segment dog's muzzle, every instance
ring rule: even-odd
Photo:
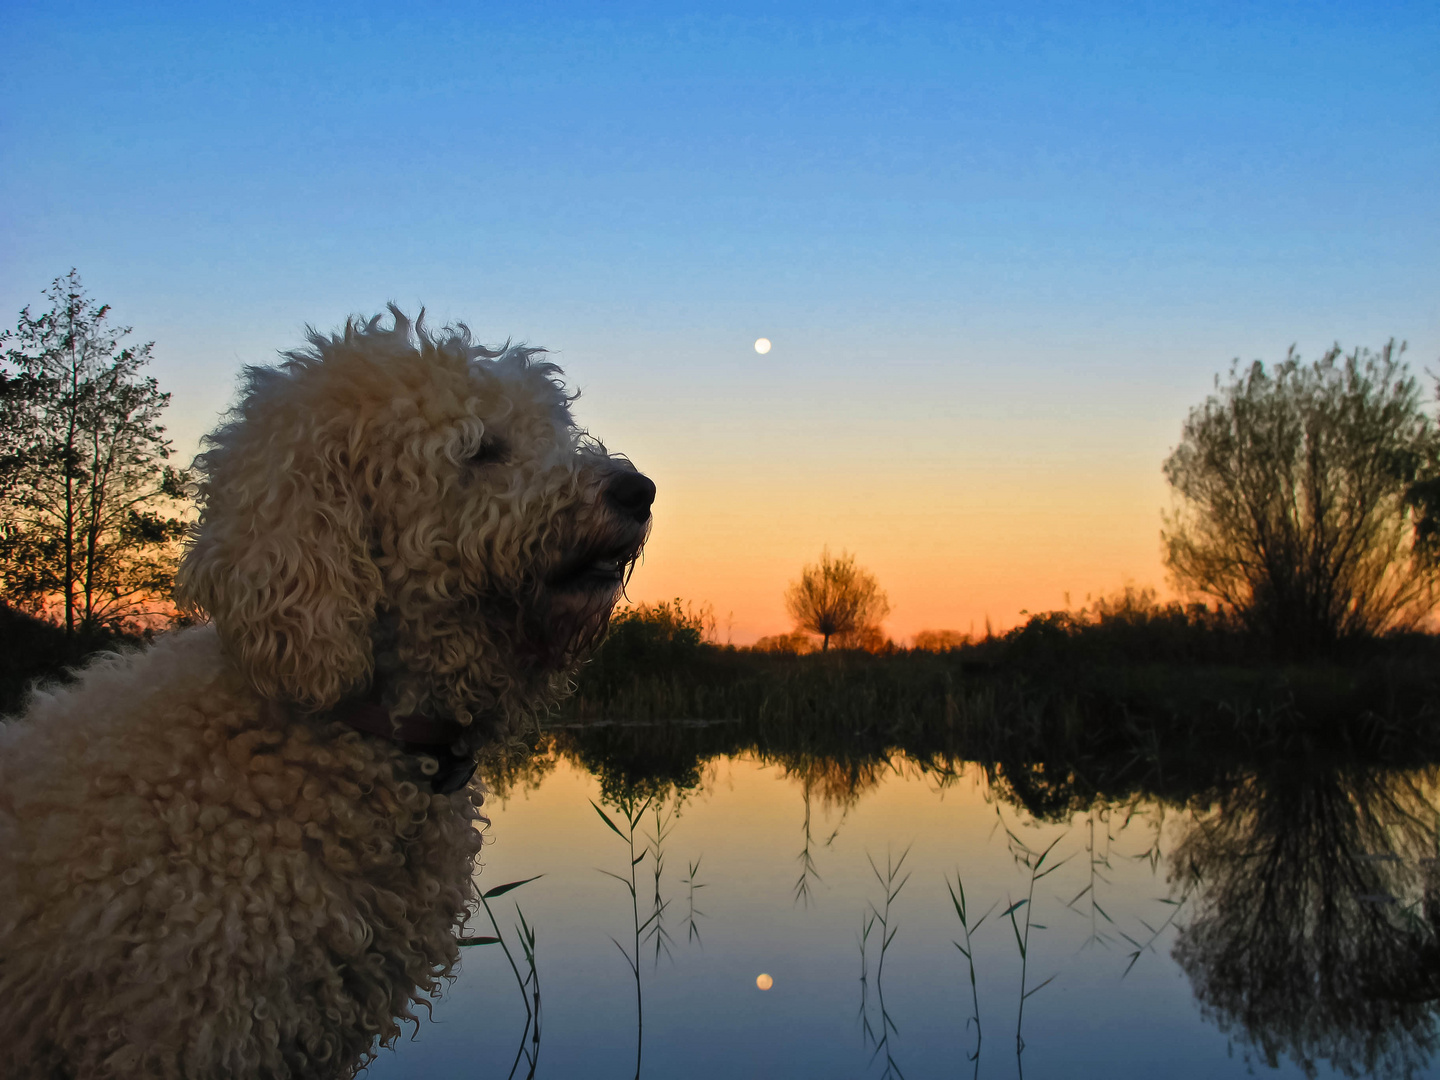
[[[627,570],[637,558],[649,527],[656,486],[649,478],[631,468],[613,474],[601,491],[601,498],[610,512],[608,519],[602,518],[603,530],[562,561],[546,579],[546,585],[560,592],[605,594],[618,588],[624,581]]]
[[[603,494],[606,503],[619,515],[630,518],[642,524],[649,520],[651,507],[654,501],[656,490],[655,484],[646,476],[638,472],[627,471],[618,474],[606,485]]]

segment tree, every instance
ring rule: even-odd
[[[45,292],[51,310],[35,316],[28,306],[21,311],[16,329],[0,336],[7,348],[0,360],[0,593],[12,607],[57,618],[67,632],[115,627],[162,613],[171,590],[178,545],[186,527],[178,511],[189,475],[166,464],[172,449],[158,418],[171,397],[141,373],[154,343],[120,348],[120,342],[132,329],[108,324],[109,306],[91,303],[74,269]]]
[[[888,600],[873,575],[855,565],[854,557],[844,552],[833,561],[826,548],[818,564],[805,566],[799,581],[791,584],[786,593],[786,606],[799,628],[822,636],[822,651],[827,649],[832,635],[853,635],[866,628],[875,627],[890,611]]]
[[[1419,386],[1402,359],[1404,347],[1391,342],[1377,353],[1359,348],[1345,356],[1337,345],[1314,364],[1304,365],[1294,350],[1271,372],[1260,361],[1243,370],[1232,364],[1229,383],[1188,414],[1180,444],[1163,465],[1177,502],[1162,531],[1165,560],[1176,583],[1194,593],[1212,598],[1292,656],[1321,650],[1342,639],[1414,627],[1434,608],[1439,563],[1416,538],[1421,518],[1418,495],[1440,456],[1436,426],[1423,411]]]

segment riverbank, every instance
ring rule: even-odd
[[[1182,800],[1207,797],[1256,767],[1283,768],[1286,763],[1403,768],[1440,761],[1440,638],[1417,634],[1350,643],[1322,659],[1302,663],[1276,659],[1238,628],[1201,611],[1171,611],[1154,616],[1084,620],[1061,612],[1036,617],[1022,628],[945,651],[835,652],[786,655],[714,646],[662,622],[624,622],[579,677],[576,693],[543,725],[559,746],[618,787],[691,784],[704,760],[720,755],[751,753],[803,771],[808,760],[825,760],[835,782],[859,778],[899,754],[942,772],[960,761],[977,762],[1031,811],[1043,816],[1131,795]]]

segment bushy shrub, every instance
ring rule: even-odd
[[[878,624],[868,624],[835,635],[834,642],[838,649],[864,652],[877,655],[893,653],[898,648]]]
[[[606,640],[607,646],[614,642],[645,643],[647,647],[667,647],[694,648],[714,635],[714,616],[708,605],[698,608],[692,603],[677,598],[672,601],[663,601],[653,604],[641,603],[622,608],[612,616]]]
[[[641,603],[620,609],[612,616],[606,637],[591,662],[581,674],[580,684],[587,693],[609,694],[638,675],[684,669],[704,650],[714,647],[706,640],[714,637],[714,618],[709,605],[699,607],[678,599],[651,604]]]
[[[922,630],[915,634],[912,647],[916,650],[931,652],[942,652],[961,648],[971,643],[972,639],[970,635],[959,631],[949,630]]]
[[[1024,625],[1004,634],[999,643],[1005,658],[1027,661],[1069,660],[1088,663],[1232,663],[1263,659],[1264,642],[1256,642],[1252,633],[1235,616],[1200,603],[1161,602],[1153,589],[1128,586],[1120,592],[1090,602],[1075,611],[1052,611],[1033,615]]]
[[[762,637],[749,647],[749,651],[783,655],[805,655],[819,650],[814,637],[802,630],[795,630],[788,633]]]

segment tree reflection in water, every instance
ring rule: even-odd
[[[1191,826],[1172,854],[1172,880],[1195,897],[1194,914],[1180,932],[1172,953],[1189,977],[1206,1018],[1274,1066],[1284,1054],[1312,1074],[1321,1059],[1348,1076],[1409,1076],[1426,1067],[1438,1041],[1436,1003],[1440,998],[1440,874],[1436,861],[1435,773],[1388,774],[1361,768],[1313,772],[1291,765],[1249,778],[1225,793]]]
[[[1313,1074],[1325,1063],[1347,1075],[1411,1076],[1429,1066],[1440,1043],[1440,878],[1436,831],[1440,749],[1429,713],[1418,714],[1410,727],[1383,724],[1361,711],[1352,722],[1313,723],[1297,710],[1278,710],[1262,724],[1243,709],[1161,733],[1140,711],[1091,711],[1064,700],[1053,708],[946,714],[926,722],[841,724],[819,714],[807,721],[590,721],[557,725],[532,747],[536,757],[486,763],[485,777],[498,797],[537,784],[560,757],[596,775],[603,800],[687,799],[703,787],[711,761],[740,755],[780,769],[798,788],[796,825],[805,825],[800,874],[808,892],[816,853],[804,814],[814,797],[845,815],[893,772],[923,775],[940,791],[981,769],[991,797],[1041,821],[1075,823],[1075,814],[1090,815],[1089,884],[1069,904],[1093,894],[1102,861],[1093,829],[1114,810],[1127,822],[1138,813],[1155,827],[1155,841],[1142,857],[1171,864],[1172,885],[1185,902],[1172,916],[1179,929],[1172,955],[1188,976],[1206,1019],[1271,1067],[1287,1056]],[[1160,825],[1176,809],[1192,815],[1175,845],[1165,842]],[[1090,915],[1092,940],[1100,940],[1096,916],[1111,918],[1097,907]],[[1140,952],[1170,932],[1168,922]]]

